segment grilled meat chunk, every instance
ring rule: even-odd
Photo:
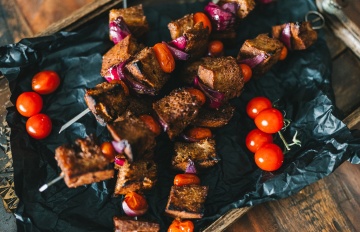
[[[125,154],[130,162],[144,158],[152,158],[153,153],[153,149],[156,144],[155,138],[155,134],[149,129],[143,121],[132,115],[128,112],[126,115],[113,122],[107,124],[107,127],[114,140],[119,142],[122,141],[127,141],[131,148],[130,150],[125,150]]]
[[[223,104],[220,108],[216,110],[203,107],[200,110],[198,115],[194,121],[193,120],[192,125],[200,127],[205,127],[216,128],[225,126],[231,119],[233,115],[235,108],[229,104]]]
[[[201,106],[201,104],[196,97],[191,95],[186,89],[177,89],[172,91],[169,95],[161,99],[153,104],[153,108],[155,111],[161,124],[162,124],[168,135],[170,139],[174,139],[178,135],[195,119]]]
[[[273,38],[280,39],[281,36],[283,31],[286,26],[290,26],[290,30],[291,38],[290,36],[291,48],[288,49],[298,50],[302,50],[306,49],[312,45],[313,44],[314,44],[317,39],[317,32],[313,29],[312,28],[310,22],[305,21],[303,22],[293,22],[291,23],[274,26],[272,28],[272,34]]]
[[[149,47],[146,47],[136,54],[133,60],[130,61],[125,67],[129,73],[134,78],[138,81],[154,89],[155,92],[159,91],[167,81],[169,78],[169,74],[165,73],[161,68],[156,58],[153,48]]]
[[[221,6],[229,2],[233,2],[237,3],[239,7],[236,13],[238,18],[242,19],[246,17],[255,7],[255,5],[256,5],[254,0],[220,0],[218,4],[219,5]]]
[[[261,34],[256,37],[257,38],[246,40],[240,49],[237,58],[237,60],[240,64],[242,60],[256,57],[257,56],[262,56],[263,60],[258,64],[252,68],[253,76],[260,76],[266,73],[278,60],[282,49],[284,45],[279,40],[274,38],[270,38],[267,34]]]
[[[225,101],[232,98],[239,96],[244,85],[244,80],[240,69],[234,57],[227,56],[229,57],[225,57],[213,58],[209,57],[204,59],[205,62],[199,66],[198,75],[202,82],[209,87],[220,92],[224,93],[225,97]]]
[[[95,138],[92,136],[89,137],[76,139],[74,145],[64,145],[56,148],[55,153],[55,159],[56,159],[64,177],[64,181],[68,187],[75,187],[100,181],[112,178],[114,175],[114,170],[111,166],[111,161],[109,160],[102,154],[100,146],[95,142]]]
[[[215,140],[211,139],[205,139],[198,142],[189,143],[183,142],[176,142],[174,146],[175,153],[172,158],[172,163],[173,167],[179,170],[185,171],[190,159],[193,161],[196,167],[202,169],[211,167],[215,165],[219,160],[219,159],[216,153],[215,146]]]
[[[86,89],[86,92],[84,98],[86,103],[88,107],[92,112],[95,116],[99,123],[103,125],[114,120],[125,112],[129,103],[129,102],[123,87],[119,82],[113,81],[115,82],[104,82],[97,85],[93,88]]]
[[[123,18],[131,33],[137,38],[141,37],[143,35],[147,32],[149,31],[149,26],[145,15],[143,9],[142,4],[126,8],[116,9],[114,9],[110,10],[109,17],[109,21],[111,22],[115,20],[119,17]]]
[[[126,61],[129,59],[139,51],[142,49],[142,45],[139,45],[134,38],[130,35],[129,35],[111,48],[103,57],[102,61],[101,76],[105,77],[110,76],[109,69],[114,66]]]
[[[157,168],[155,162],[151,160],[141,160],[134,162],[130,163],[125,161],[124,165],[120,167],[118,174],[115,189],[113,194],[118,195],[126,194],[133,191],[137,192],[142,191],[149,190],[155,185],[157,178]]]
[[[182,186],[172,186],[169,197],[167,205],[165,210],[166,214],[175,218],[190,219],[197,219],[202,218],[204,210],[204,203],[206,199],[208,190],[208,186],[192,185],[186,185]]]
[[[120,217],[115,216],[113,219],[115,230],[115,232],[156,232],[160,231],[160,227],[158,223],[146,221],[140,218],[136,220],[130,217]]]
[[[194,14],[187,14],[181,18],[174,21],[172,21],[168,24],[168,28],[170,32],[171,37],[173,40],[181,36],[188,30],[193,28],[194,26],[194,22],[193,18]]]
[[[193,28],[189,29],[184,32],[184,35],[186,38],[187,43],[184,51],[189,54],[190,54],[190,59],[188,60],[196,60],[200,58],[207,53],[208,46],[209,30],[206,28],[204,28],[202,23],[196,23]]]

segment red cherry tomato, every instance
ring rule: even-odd
[[[111,142],[105,141],[107,142],[103,142],[100,147],[101,149],[101,151],[106,158],[112,161],[115,159],[116,152]]]
[[[194,226],[192,222],[193,221],[188,220],[184,220],[180,221],[179,219],[174,219],[172,223],[169,227],[167,232],[193,232],[194,230]]]
[[[254,98],[248,102],[246,109],[246,111],[249,117],[253,119],[263,110],[267,109],[272,108],[272,104],[270,100],[268,98],[264,97],[256,97]]]
[[[34,138],[37,139],[42,139],[47,137],[51,132],[52,128],[52,124],[51,120],[47,115],[43,114],[36,114],[28,119],[26,123],[26,129],[29,135]]]
[[[259,168],[265,171],[274,171],[280,168],[283,162],[284,158],[283,152],[282,151],[280,147],[275,144],[271,143],[262,146],[255,154],[255,162]]]
[[[193,184],[198,185],[200,184],[200,180],[198,176],[194,174],[186,173],[184,174],[177,174],[174,179],[174,185],[177,186],[189,185]]]
[[[254,121],[257,128],[266,133],[267,133],[271,134],[276,133],[282,129],[284,125],[282,113],[278,110],[274,108],[270,108],[272,109],[266,109],[260,112],[256,117]]]
[[[21,94],[17,97],[16,103],[16,107],[19,113],[24,116],[26,117],[30,117],[34,115],[39,113],[41,110],[43,105],[43,101],[40,95],[34,92],[25,92]]]
[[[53,71],[51,71],[45,70],[47,71],[42,71],[36,74],[32,79],[32,89],[36,92],[40,94],[49,94],[53,92],[57,89],[60,84],[60,79],[57,73]]]
[[[271,134],[268,134],[258,129],[253,129],[255,130],[250,131],[246,138],[246,145],[249,150],[254,153],[260,148],[264,145],[269,143],[273,143],[273,138]]]

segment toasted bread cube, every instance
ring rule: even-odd
[[[173,40],[181,36],[188,30],[193,28],[194,26],[193,14],[187,14],[181,18],[174,21],[172,21],[168,24],[168,28],[170,32],[171,37]]]
[[[184,32],[184,36],[186,37],[187,41],[187,43],[184,51],[189,54],[190,54],[190,59],[188,60],[196,60],[204,56],[206,53],[208,49],[209,30],[206,28],[204,28],[202,23],[196,23],[193,28],[189,29]]]
[[[143,220],[140,218],[136,220],[134,218],[128,217],[120,217],[115,216],[113,219],[115,230],[115,232],[128,232],[132,231],[141,232],[156,232],[160,231],[160,225],[157,223]]]
[[[216,110],[203,107],[200,110],[198,115],[194,121],[193,121],[192,125],[199,127],[203,127],[216,128],[225,126],[231,119],[233,115],[235,108],[229,104],[223,104],[220,108]]]

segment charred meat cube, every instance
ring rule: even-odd
[[[169,75],[162,70],[158,62],[154,52],[151,47],[146,47],[136,54],[133,60],[130,61],[125,67],[131,76],[137,80],[152,88],[156,91],[159,91],[167,81],[169,79]]]
[[[233,115],[235,108],[229,104],[223,104],[220,108],[216,110],[203,107],[200,110],[198,115],[194,121],[193,121],[192,125],[200,127],[205,127],[216,128],[225,126],[231,119]]]
[[[279,40],[274,38],[270,38],[267,34],[261,34],[256,37],[257,38],[246,40],[240,49],[236,60],[240,63],[246,59],[252,59],[258,56],[262,56],[261,62],[252,68],[253,76],[259,76],[265,74],[278,60],[282,49],[284,45]]]
[[[169,197],[167,205],[165,210],[166,214],[175,218],[190,219],[197,219],[202,218],[204,211],[204,203],[206,199],[208,190],[208,186],[192,185],[186,185],[182,186],[172,186]]]
[[[56,148],[55,153],[55,159],[56,159],[64,177],[64,181],[68,187],[75,187],[100,181],[112,178],[114,175],[114,170],[111,166],[111,161],[102,154],[100,146],[96,144],[95,137],[91,136],[84,139],[80,138],[76,140],[74,144],[70,145],[64,145]]]
[[[186,38],[187,43],[184,51],[190,55],[190,60],[195,60],[200,58],[207,53],[208,46],[209,30],[206,28],[204,28],[202,23],[198,23],[194,25],[194,27],[184,32],[184,35]]]
[[[125,154],[130,162],[144,158],[151,158],[153,153],[153,149],[156,143],[155,138],[155,134],[148,128],[144,122],[129,113],[126,114],[126,115],[113,122],[107,124],[107,127],[114,140],[118,142],[123,141],[127,141],[125,144],[129,145],[131,149],[125,150]]]
[[[193,14],[187,14],[181,18],[174,21],[172,21],[168,24],[168,28],[170,32],[171,37],[173,40],[181,36],[188,30],[193,28],[194,26]]]
[[[256,5],[254,0],[220,0],[218,4],[219,5],[221,6],[225,4],[226,3],[233,2],[237,3],[238,7],[238,9],[236,13],[238,18],[242,19],[246,17],[255,7],[255,5]]]
[[[155,162],[151,160],[140,160],[135,162],[129,163],[131,162],[125,162],[123,166],[120,167],[118,174],[115,188],[114,193],[116,195],[120,195],[135,191],[136,192],[141,192],[146,190],[150,190],[155,184],[157,179],[157,168]]]
[[[142,46],[138,44],[134,38],[130,35],[129,35],[114,46],[104,55],[102,61],[101,76],[105,77],[110,75],[109,70],[112,67],[128,60],[129,59],[139,51],[141,50]]]
[[[133,231],[140,232],[156,232],[160,231],[160,227],[158,223],[143,220],[140,218],[136,220],[134,218],[128,217],[120,217],[115,216],[113,219],[115,230],[115,232],[135,232]]]
[[[180,170],[185,171],[190,159],[193,161],[196,167],[202,169],[211,167],[215,165],[219,160],[219,159],[216,153],[215,146],[215,140],[211,139],[205,139],[198,142],[189,143],[185,142],[176,142],[174,146],[175,153],[172,158],[172,164],[174,168]]]
[[[109,17],[109,21],[111,22],[115,20],[119,17],[122,17],[129,29],[132,34],[133,35],[137,38],[145,34],[149,30],[149,26],[145,15],[143,9],[142,4],[140,4],[135,6],[127,8],[118,9],[114,9],[110,10]]]
[[[113,82],[104,82],[97,85],[93,88],[87,89],[84,98],[86,103],[88,107],[95,116],[99,123],[103,125],[114,120],[125,112],[129,103],[125,92],[123,87],[121,83],[115,81]]]
[[[204,59],[205,62],[199,66],[198,75],[202,82],[209,87],[222,93],[224,93],[226,100],[239,96],[241,93],[244,83],[243,77],[239,66],[234,58],[229,56],[229,57],[210,58],[210,57]]]
[[[162,124],[168,135],[170,139],[174,139],[178,135],[195,119],[198,113],[201,103],[185,89],[175,89],[168,95],[153,104],[153,108],[158,117],[160,124]]]
[[[285,27],[290,27],[290,37],[291,47],[288,49],[298,50],[302,50],[306,49],[312,45],[313,44],[314,44],[317,39],[317,33],[311,26],[310,22],[304,21],[305,22],[300,22],[290,23],[274,26],[272,28],[272,34],[273,38],[280,39],[282,34]]]

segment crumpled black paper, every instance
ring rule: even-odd
[[[330,80],[331,68],[331,59],[321,30],[318,41],[307,50],[290,52],[286,60],[278,63],[265,76],[247,83],[241,96],[231,101],[236,108],[235,115],[227,126],[215,131],[218,154],[221,158],[221,163],[199,175],[203,185],[208,185],[210,189],[206,203],[205,218],[195,221],[197,231],[203,228],[232,208],[254,205],[267,201],[290,196],[306,186],[330,174],[344,161],[349,160],[354,163],[359,163],[360,140],[355,138],[337,116]],[[85,109],[84,97],[84,88],[93,86],[104,81],[99,74],[102,56],[112,45],[108,38],[107,16],[103,16],[80,30],[72,33],[61,32],[47,37],[24,39],[17,44],[0,47],[0,70],[9,81],[13,103],[21,92],[31,90],[31,77],[40,70],[54,70],[60,74],[61,82],[60,88],[54,93],[43,97],[44,103],[43,112],[51,117],[53,124],[53,133],[47,138],[39,141],[30,138],[25,131],[25,118],[19,115],[14,107],[8,108],[7,121],[11,128],[11,145],[14,163],[15,191],[20,200],[16,214],[18,231],[113,231],[112,216],[124,214],[121,208],[122,197],[112,197],[115,180],[110,180],[70,189],[61,181],[51,187],[41,194],[38,190],[40,186],[58,176],[60,172],[54,159],[54,149],[65,143],[72,143],[75,139],[94,133],[102,140],[110,139],[107,130],[96,122],[95,117],[89,113],[62,133],[58,134],[61,125]],[[251,98],[261,95],[276,101],[278,106],[292,122],[284,133],[285,138],[289,141],[297,130],[302,143],[301,147],[295,147],[286,155],[284,165],[276,172],[263,172],[254,165],[253,156],[245,147],[245,135],[255,127],[253,121],[245,115],[245,105]],[[312,0],[279,0],[274,4],[259,6],[245,19],[240,23],[236,48],[227,49],[226,53],[235,56],[245,39],[254,38],[260,33],[269,33],[272,25],[280,24],[291,21],[302,21],[309,10],[317,10]],[[158,185],[146,195],[150,205],[150,209],[146,216],[159,222],[163,232],[172,220],[164,215],[164,210],[175,172],[170,169],[171,144],[164,134],[157,139],[156,160],[159,165]],[[171,19],[177,19],[190,12],[202,11],[205,3],[194,3],[145,6],[145,12],[150,22],[151,30],[145,41],[150,46],[157,42],[170,40],[167,24]],[[280,145],[278,137],[275,142]]]

